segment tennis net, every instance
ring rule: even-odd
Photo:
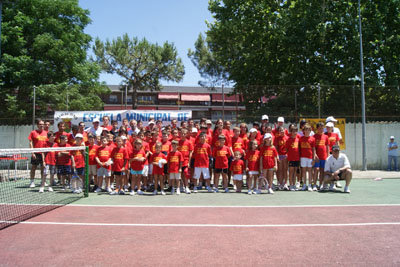
[[[88,158],[87,147],[67,147],[47,148],[25,149],[0,149],[0,230],[4,228],[73,202],[88,196]],[[75,165],[71,163],[75,161]]]

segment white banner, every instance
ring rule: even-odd
[[[147,126],[149,119],[153,117],[156,121],[160,119],[163,123],[163,125],[168,125],[174,119],[178,120],[178,126],[181,121],[186,121],[192,117],[192,111],[190,110],[175,111],[151,110],[115,110],[113,111],[55,111],[54,118],[54,129],[57,130],[57,124],[61,121],[65,122],[66,126],[66,131],[70,132],[69,131],[72,125],[77,125],[81,122],[84,122],[86,127],[92,127],[92,122],[96,117],[102,122],[103,116],[110,116],[110,126],[112,120],[118,121],[118,126],[122,126],[122,120],[125,119],[131,120],[142,121],[144,126]]]

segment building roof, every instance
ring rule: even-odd
[[[162,90],[159,92],[167,92],[188,93],[202,93],[206,94],[217,93],[222,93],[222,88],[218,87],[214,90],[210,90],[207,88],[202,87],[198,86],[194,87],[188,86],[163,86]],[[124,89],[124,85],[108,85],[112,92],[120,92]],[[227,94],[232,93],[233,89],[234,88],[224,87],[224,93]],[[150,91],[146,91],[140,90],[137,92],[152,92]],[[153,93],[157,93],[159,91],[153,91]]]

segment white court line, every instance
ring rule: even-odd
[[[20,222],[16,221],[0,221],[0,223],[20,224],[35,225],[57,225],[80,226],[92,226],[133,227],[195,227],[200,228],[204,227],[223,228],[278,228],[301,227],[337,227],[360,226],[387,226],[400,225],[400,222],[387,222],[365,223],[347,223],[325,224],[258,224],[252,225],[230,224],[138,224],[116,223],[87,223],[65,222],[49,222],[27,221]]]
[[[94,205],[90,204],[68,204],[64,206],[71,207],[94,207],[117,208],[310,208],[341,207],[396,207],[400,206],[400,204],[360,204],[338,205],[289,205],[255,206],[229,206],[217,205],[213,206],[201,205],[192,205],[194,206],[186,205],[179,206],[157,205],[104,205],[98,204]]]

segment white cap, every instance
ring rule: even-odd
[[[327,124],[326,122],[326,127],[334,127],[334,124],[332,122],[328,122]]]
[[[75,135],[75,138],[83,138],[83,135],[79,133]]]
[[[263,115],[262,118],[262,120],[269,120],[269,119],[268,115]]]
[[[151,121],[147,124],[151,125],[149,124],[155,124],[155,122],[154,121]]]
[[[192,132],[193,133],[197,133],[198,131],[199,130],[195,127],[192,127],[191,133]]]
[[[278,117],[277,121],[280,122],[284,122],[284,117]]]
[[[123,135],[121,137],[122,140],[127,140],[127,137]]]
[[[100,124],[100,120],[98,118],[94,118],[93,120],[93,124],[95,122],[99,122]]]
[[[249,132],[252,133],[253,132],[257,132],[257,129],[255,128],[251,128]]]
[[[390,136],[390,139],[395,139],[395,137],[394,136]]]
[[[265,134],[263,139],[272,138],[272,135],[269,133],[267,133]]]
[[[208,124],[212,124],[211,120],[206,120],[206,122],[204,123]]]
[[[337,122],[337,120],[332,116],[330,116],[326,118],[326,122]]]

